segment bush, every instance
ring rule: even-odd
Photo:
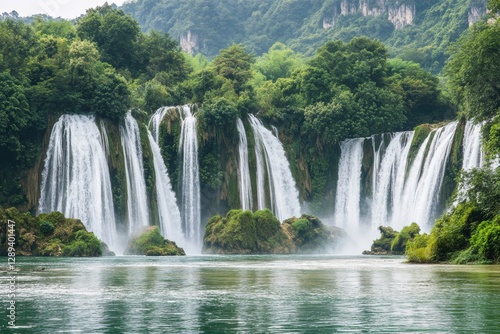
[[[428,247],[429,241],[429,235],[425,234],[421,235],[416,235],[414,239],[408,241],[406,247],[405,254],[409,262],[416,263],[428,263],[433,262],[430,248]]]
[[[398,233],[398,232],[388,226],[379,226],[379,230],[381,234],[380,238],[373,241],[373,243],[371,247],[371,251],[374,253],[387,253],[391,251],[391,245],[393,241],[396,237]]]
[[[156,226],[150,226],[142,233],[131,239],[125,252],[126,254],[137,255],[157,256],[174,255],[185,255],[184,250],[176,245],[175,243],[165,239],[161,234],[159,228]]]
[[[415,238],[420,232],[420,228],[418,224],[413,223],[409,226],[405,226],[401,231],[394,239],[391,244],[391,252],[396,253],[404,253],[406,249],[407,242]]]
[[[312,224],[309,220],[305,219],[299,219],[291,225],[297,237],[303,238],[305,240],[309,239],[311,237],[311,233],[313,228]]]
[[[500,214],[495,220],[491,221],[485,221],[480,224],[471,239],[471,249],[476,251],[481,259],[486,260],[490,260],[494,262],[500,262]]]
[[[256,228],[257,237],[259,241],[263,241],[268,239],[272,237],[281,230],[280,223],[279,221],[268,208],[263,210],[259,210],[253,213],[253,218],[255,222]]]
[[[41,221],[40,226],[40,230],[43,235],[46,236],[52,235],[52,234],[55,230],[55,226],[51,223],[47,221]]]

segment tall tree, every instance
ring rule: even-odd
[[[83,39],[89,40],[96,43],[101,53],[103,61],[107,62],[119,70],[127,68],[135,63],[134,54],[134,45],[140,33],[140,29],[139,25],[131,16],[127,15],[121,10],[116,9],[107,4],[93,9],[88,9],[86,15],[79,19],[77,23],[77,33]]]

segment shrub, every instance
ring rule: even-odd
[[[476,251],[480,258],[484,260],[490,260],[494,262],[500,262],[500,216],[496,216],[496,218],[492,221],[485,221],[480,224],[471,239],[471,249]]]
[[[420,235],[416,235],[413,239],[408,241],[406,247],[405,254],[409,262],[416,263],[428,263],[433,262],[431,254],[431,250],[428,246],[429,242],[429,235],[425,234]]]
[[[409,226],[405,226],[401,231],[394,239],[391,244],[391,250],[392,252],[403,253],[405,252],[406,246],[408,241],[416,237],[420,232],[420,228],[417,223],[413,223]]]
[[[45,236],[49,236],[52,235],[55,230],[55,226],[51,223],[47,221],[41,221],[40,224],[40,229],[41,233]]]

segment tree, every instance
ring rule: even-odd
[[[451,108],[444,100],[438,87],[439,80],[429,72],[421,68],[419,64],[402,60],[397,58],[388,60],[388,77],[387,81],[391,90],[403,98],[407,120],[406,124],[408,128],[412,128],[420,124],[427,123],[432,123],[443,120],[444,116]]]
[[[134,45],[140,33],[140,28],[137,22],[131,16],[127,15],[121,10],[115,9],[106,3],[105,5],[87,10],[86,15],[80,18],[77,22],[77,32],[79,37],[96,43],[101,53],[103,61],[107,62],[120,70],[132,67],[135,62],[134,57]]]
[[[498,113],[500,106],[500,38],[500,21],[497,20],[495,23],[491,24],[483,22],[478,22],[463,36],[459,40],[452,50],[452,54],[445,70],[449,80],[450,91],[452,91],[455,102],[459,104],[469,117],[473,117],[479,120],[491,118]]]
[[[354,90],[359,84],[369,81],[373,81],[376,85],[380,87],[384,85],[384,78],[386,74],[388,53],[387,49],[381,42],[364,37],[353,38],[349,43],[338,41],[332,41],[328,42],[319,49],[315,57],[311,60],[310,65],[323,70],[327,72],[332,82],[336,85],[344,85]]]
[[[22,147],[20,135],[29,125],[33,115],[30,113],[25,84],[11,75],[8,71],[0,72],[0,155],[7,160],[7,155],[11,158],[16,159],[22,152]]]
[[[156,77],[164,86],[171,86],[186,79],[192,70],[190,65],[183,54],[177,42],[171,38],[169,34],[162,34],[156,31],[152,31],[147,34],[140,35],[137,42],[134,46],[135,50],[135,57],[138,63],[136,67],[132,69],[134,77],[140,76],[145,80],[150,80]]]
[[[42,35],[59,37],[63,38],[72,39],[76,37],[76,29],[72,22],[64,20],[46,20],[39,16],[37,16],[32,24],[33,28],[37,34]]]
[[[20,74],[26,70],[26,66],[28,61],[37,42],[35,34],[32,28],[25,24],[21,21],[9,19],[5,21],[0,21],[0,72],[2,71],[9,70],[12,75]]]
[[[300,67],[303,63],[302,58],[291,49],[282,43],[277,42],[269,49],[268,53],[264,53],[257,61],[254,66],[259,71],[264,75],[266,79],[275,82],[277,79],[290,77],[294,69]]]
[[[214,60],[213,65],[216,73],[231,81],[234,87],[236,93],[240,93],[245,87],[252,75],[251,69],[251,65],[254,59],[246,50],[245,46],[234,44],[226,49],[222,50],[218,56]]]
[[[379,88],[372,82],[367,82],[360,85],[354,96],[359,108],[360,118],[365,119],[368,125],[368,132],[360,135],[363,136],[392,131],[398,131],[402,129],[406,119],[403,104],[401,97],[384,88]]]

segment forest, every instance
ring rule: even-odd
[[[304,161],[306,173],[301,173],[292,167],[299,189],[301,200],[309,203],[313,211],[323,211],[321,200],[328,191],[324,176],[331,172],[333,147],[344,139],[412,129],[424,123],[434,124],[455,119],[471,119],[483,123],[483,148],[490,158],[500,155],[500,24],[496,18],[500,13],[500,1],[489,0],[487,17],[468,28],[456,18],[465,13],[465,4],[459,9],[460,13],[440,22],[449,28],[433,35],[436,39],[448,41],[424,50],[430,40],[421,32],[439,28],[431,23],[440,15],[432,1],[417,3],[417,9],[428,14],[420,23],[407,30],[393,31],[382,18],[349,16],[339,19],[335,32],[317,33],[311,20],[303,24],[298,14],[317,20],[318,5],[309,6],[309,12],[292,14],[280,9],[287,1],[252,1],[218,2],[220,15],[229,21],[221,24],[218,17],[208,18],[198,27],[187,13],[183,22],[161,22],[151,16],[162,17],[151,1],[138,1],[125,5],[122,9],[106,5],[89,10],[74,22],[38,17],[29,23],[9,18],[0,22],[0,205],[33,212],[31,175],[41,161],[51,127],[62,114],[91,115],[120,125],[129,109],[144,124],[159,107],[192,104],[199,108],[197,117],[204,144],[200,153],[200,181],[203,188],[218,189],[231,187],[225,179],[224,146],[237,135],[234,125],[237,119],[252,114],[278,127],[290,160]],[[467,191],[460,204],[438,220],[431,233],[416,236],[406,247],[409,260],[417,262],[499,262],[500,255],[500,169],[485,168],[456,176],[456,182],[466,184]],[[175,38],[190,29],[202,31],[206,34],[207,56],[184,54]],[[169,2],[164,0],[162,9],[167,13],[195,10],[189,1]],[[360,26],[377,26],[377,36],[347,23],[350,19]],[[221,26],[235,36],[214,38],[223,34],[215,28]],[[175,174],[175,161],[165,156],[169,170]],[[253,35],[243,41],[250,28],[265,35]],[[203,7],[206,1],[198,0],[195,5]],[[222,41],[235,42],[227,46]],[[411,38],[413,43],[402,43]]]
[[[329,40],[340,40],[347,42],[356,37],[365,36],[382,41],[387,47],[391,56],[418,63],[424,68],[435,74],[440,73],[449,55],[447,48],[474,22],[486,13],[486,2],[482,0],[437,1],[433,0],[420,1],[408,0],[399,1],[333,0],[324,1],[304,0],[264,0],[217,1],[201,0],[163,1],[141,0],[124,4],[122,8],[139,22],[145,32],[151,29],[168,32],[176,39],[187,39],[189,31],[191,38],[191,49],[212,58],[221,50],[234,43],[243,43],[250,52],[259,55],[265,53],[276,42],[280,42],[307,56],[313,56],[318,48]]]

